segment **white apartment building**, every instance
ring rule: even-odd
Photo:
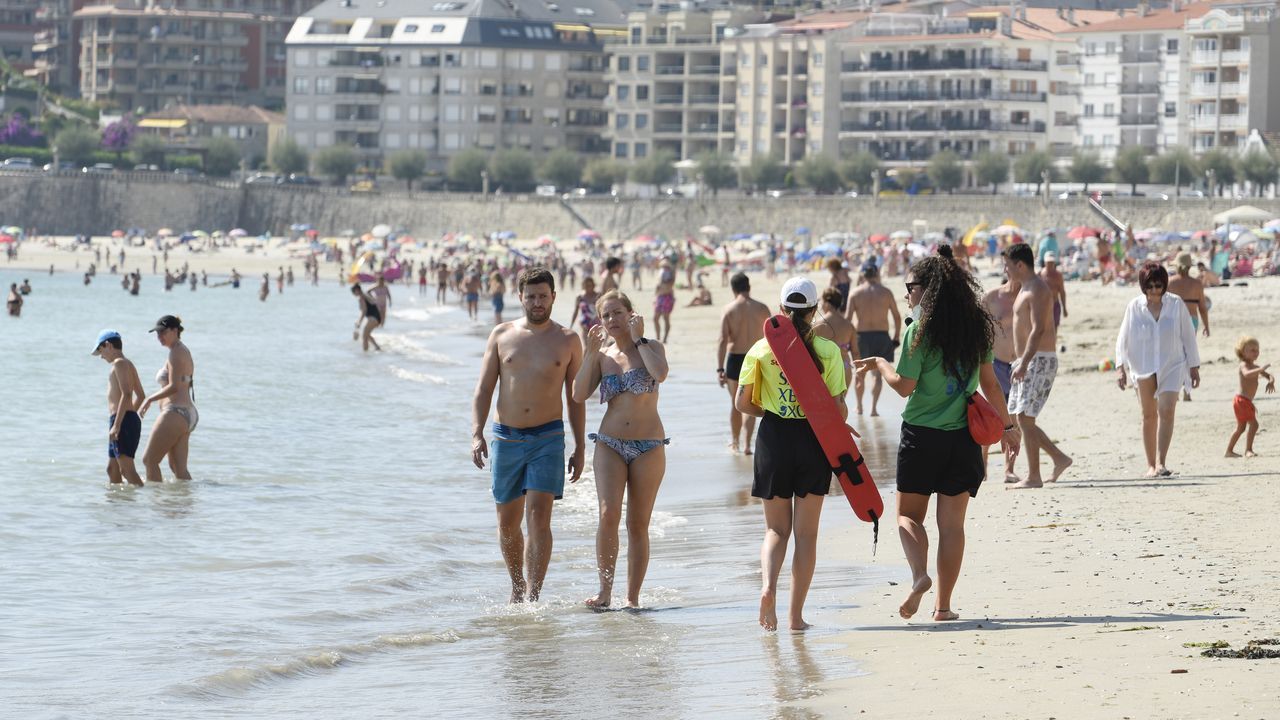
[[[1214,3],[1210,10],[1186,22],[1185,36],[1190,46],[1190,93],[1189,97],[1190,145],[1195,152],[1202,152],[1215,148],[1242,149],[1250,132],[1272,133],[1280,130],[1280,35],[1280,6],[1273,0],[1253,2]]]
[[[336,144],[353,144],[369,166],[382,167],[387,155],[401,149],[423,149],[433,167],[443,167],[449,157],[465,149],[521,148],[537,153],[563,148],[585,153],[603,152],[600,136],[606,117],[602,105],[606,93],[604,40],[608,33],[621,33],[624,15],[611,0],[562,0],[564,5],[526,0],[443,0],[429,4],[404,0],[385,0],[375,3],[327,0],[298,19],[287,37],[289,77],[287,104],[289,133],[302,147],[313,150]]]

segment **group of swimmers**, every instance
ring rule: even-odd
[[[134,462],[141,442],[142,420],[154,403],[160,408],[142,457],[147,483],[163,482],[160,463],[167,456],[170,469],[177,480],[190,480],[187,466],[190,436],[198,424],[199,415],[194,404],[194,363],[191,352],[182,341],[183,326],[179,317],[165,314],[150,330],[168,353],[165,363],[154,379],[159,389],[147,396],[136,368],[124,354],[122,334],[115,330],[107,329],[100,332],[92,354],[102,358],[110,367],[107,396],[109,417],[107,474],[110,483],[144,484]]]

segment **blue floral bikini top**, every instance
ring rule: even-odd
[[[614,397],[622,393],[627,392],[638,394],[657,392],[658,383],[643,366],[618,374],[602,375],[600,385],[600,398],[601,405],[607,403]]]

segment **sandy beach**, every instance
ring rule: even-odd
[[[1224,641],[1238,649],[1251,640],[1280,637],[1280,574],[1274,514],[1280,503],[1280,396],[1258,394],[1257,403],[1262,429],[1256,441],[1257,459],[1223,458],[1234,420],[1230,401],[1238,387],[1233,345],[1243,332],[1259,338],[1262,362],[1280,362],[1280,279],[1250,280],[1248,286],[1210,289],[1212,338],[1200,338],[1203,382],[1190,403],[1179,403],[1169,479],[1145,480],[1136,393],[1117,389],[1113,372],[1098,372],[1099,361],[1111,357],[1122,310],[1137,288],[1068,282],[1069,314],[1060,331],[1062,369],[1040,424],[1076,462],[1058,484],[1038,490],[1008,491],[997,481],[987,483],[969,509],[967,552],[954,603],[961,621],[938,624],[929,619],[930,593],[916,619],[904,622],[896,613],[910,578],[892,521],[882,528],[878,556],[871,558],[868,530],[835,497],[824,512],[817,580],[836,558],[876,566],[887,578],[864,590],[849,589],[847,606],[812,611],[811,623],[840,630],[837,640],[858,676],[821,685],[819,695],[795,702],[795,717],[1154,718],[1280,717],[1280,660],[1209,659],[1188,644]],[[686,308],[691,291],[680,289],[668,351],[674,370],[713,384],[720,309],[731,297],[712,275],[713,307]],[[173,253],[169,264],[224,274],[233,266],[248,277],[289,263],[283,247],[261,252]],[[25,244],[14,269],[73,271],[93,256]],[[773,307],[782,279],[754,274],[754,296]],[[572,294],[562,290],[555,317],[567,321]],[[882,478],[887,510],[895,505],[891,478]],[[150,250],[130,249],[143,258],[143,277],[149,276]],[[332,263],[321,268],[321,279],[330,283],[338,271]],[[898,298],[903,292],[901,277],[885,280]],[[984,285],[996,283],[985,262],[980,266]],[[1000,460],[991,461],[992,477],[1001,477]],[[716,407],[709,422],[726,422]],[[647,289],[638,306],[652,307]],[[823,287],[826,272],[810,274]]]

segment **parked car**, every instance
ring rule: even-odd
[[[557,188],[553,185],[538,185],[535,189],[535,195],[543,197],[556,197],[557,193]]]
[[[96,163],[91,166],[86,166],[81,169],[82,173],[99,174],[107,174],[115,171],[114,165],[110,163]]]
[[[4,170],[35,170],[35,164],[31,158],[25,157],[12,157],[3,161],[2,166]]]
[[[249,176],[245,181],[246,184],[274,184],[280,181],[280,176],[273,173],[256,172]]]
[[[307,175],[296,173],[276,179],[276,184],[286,184],[310,186],[318,186],[322,184],[320,181]]]
[[[160,171],[159,166],[154,164],[138,164],[133,167],[133,171],[142,172],[153,172]]]
[[[177,168],[173,171],[173,174],[188,180],[203,176],[203,172],[193,168],[185,167]]]
[[[364,193],[370,193],[377,192],[379,188],[376,180],[364,179],[351,184],[349,188],[351,192]]]
[[[55,169],[54,163],[47,163],[42,168],[44,172],[49,172],[74,171],[78,169],[75,163],[68,161],[60,161]]]

